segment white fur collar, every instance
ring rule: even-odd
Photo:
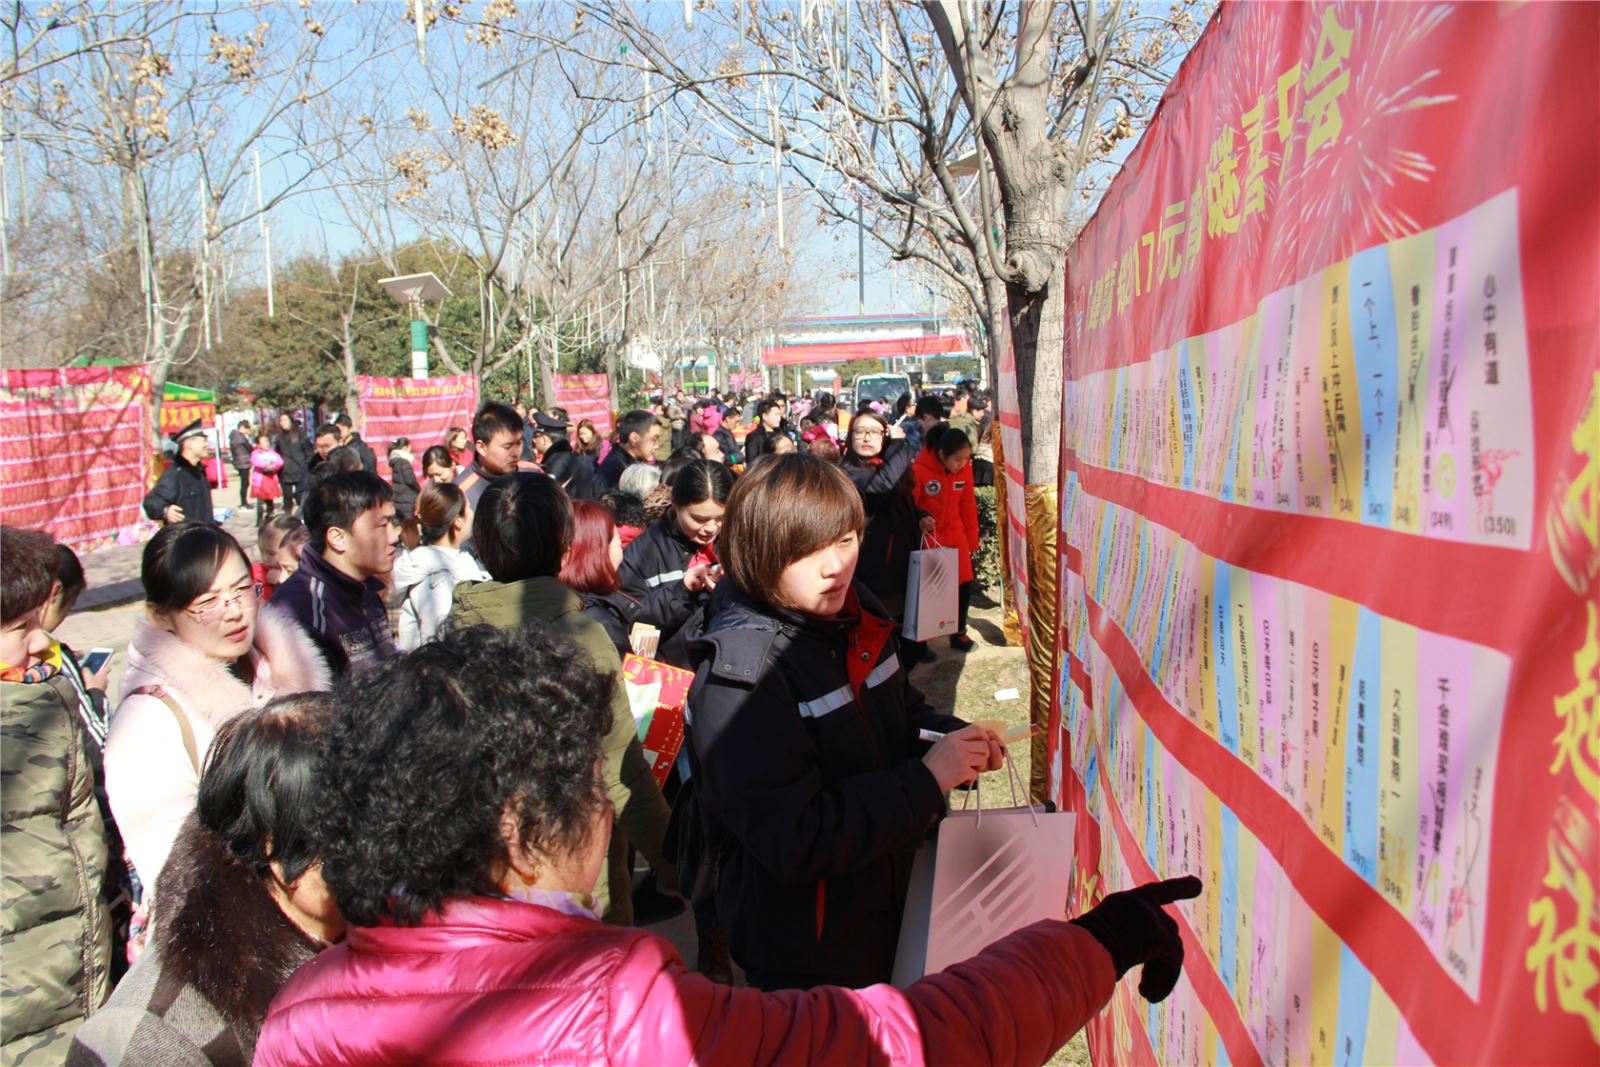
[[[189,712],[202,718],[215,728],[245,710],[260,707],[275,696],[307,691],[325,691],[331,687],[331,676],[318,650],[292,618],[270,602],[259,609],[251,660],[255,672],[253,685],[247,686],[222,662],[208,657],[148,619],[139,621],[129,647],[129,668],[122,681],[123,695],[145,686],[161,686]]]

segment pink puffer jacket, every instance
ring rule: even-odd
[[[454,901],[416,927],[353,928],[344,943],[322,953],[300,970],[274,1001],[256,1048],[256,1067],[414,1063],[487,1064],[784,1064],[1006,1065],[1041,1064],[1108,1001],[1115,979],[1110,956],[1086,931],[1061,921],[1040,922],[1012,935],[973,959],[900,991],[889,986],[768,993],[718,985],[687,971],[670,943],[648,932],[614,927],[530,904],[473,897]]]

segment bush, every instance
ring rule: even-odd
[[[1001,534],[995,489],[991,485],[975,488],[980,545],[972,560],[975,579],[984,590],[999,588],[1004,578],[1001,568],[999,538]]]

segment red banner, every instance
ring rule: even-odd
[[[170,437],[197,419],[202,422],[212,453],[205,466],[209,480],[213,487],[226,486],[229,482],[227,473],[232,467],[226,437],[218,426],[216,418],[216,404],[209,402],[167,398],[162,404],[160,418],[160,432],[163,437]]]
[[[900,357],[971,354],[971,343],[964,334],[929,334],[904,337],[789,344],[763,347],[762,363],[767,366],[803,365],[846,361],[856,359],[879,359]]]
[[[605,374],[554,375],[555,406],[565,408],[570,423],[575,426],[584,419],[590,419],[600,436],[604,437],[612,432],[613,425],[609,381]]]
[[[139,523],[149,463],[150,378],[145,366],[0,370],[0,516],[7,525],[46,530],[57,540],[81,549],[92,549]]]
[[[1014,350],[1008,324],[1003,323],[1001,328],[999,364],[996,371],[996,417],[999,427],[1003,468],[996,476],[1004,480],[1003,494],[1006,513],[1003,519],[1001,533],[1007,540],[1007,562],[1010,572],[1006,580],[1011,583],[1025,655],[1029,654],[1032,637],[1028,623],[1030,607],[1029,599],[1025,482],[1020,409]]]
[[[1183,980],[1167,1002],[1147,1006],[1126,982],[1089,1036],[1097,1063],[1595,1063],[1600,1045],[1600,631],[1595,599],[1600,554],[1600,93],[1571,75],[1600,67],[1600,7],[1574,4],[1316,4],[1224,4],[1170,86],[1161,108],[1069,256],[1061,505],[1061,728],[1049,738],[1057,799],[1082,812],[1073,908],[1144,879],[1197,873],[1206,891],[1178,909],[1188,952]]]
[[[470,376],[419,379],[358,376],[356,380],[361,416],[362,439],[376,452],[380,474],[387,479],[390,473],[387,458],[390,443],[398,437],[410,438],[412,452],[419,464],[424,450],[434,444],[443,444],[446,431],[452,427],[470,428],[477,406],[477,380]]]

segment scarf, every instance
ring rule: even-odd
[[[29,667],[25,668],[0,664],[0,681],[28,684],[35,684],[46,681],[62,672],[62,652],[60,644],[52,639],[49,650],[41,660]]]

